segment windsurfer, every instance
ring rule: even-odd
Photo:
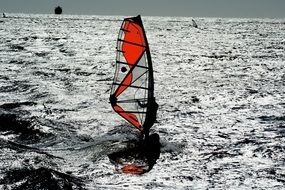
[[[113,162],[121,165],[122,167],[122,171],[125,173],[142,174],[147,172],[151,170],[156,163],[157,159],[159,159],[160,155],[160,138],[158,134],[154,133],[155,134],[152,134],[146,139],[138,144],[133,148],[128,149],[113,153],[108,155],[109,159]],[[141,165],[141,164],[137,165],[131,163],[135,160],[137,161],[140,160],[142,164],[144,162],[146,163]]]
[[[160,142],[159,138],[160,139],[159,135],[156,133],[152,134],[148,137],[148,138],[144,140],[143,147],[143,151],[142,151],[146,158],[149,166],[149,169],[147,170],[151,170],[154,165],[156,164],[156,160],[159,158],[160,154],[160,146],[161,146]]]
[[[110,98],[109,99],[114,111],[116,112],[140,131],[140,137],[139,141],[135,141],[133,148],[128,148],[124,150],[117,152],[108,155],[111,161],[121,166],[122,172],[126,173],[141,174],[150,170],[151,170],[160,154],[160,148],[159,135],[155,133],[149,135],[150,129],[156,121],[158,107],[154,95],[154,86],[153,71],[151,57],[145,33],[140,16],[135,17],[125,18],[123,23],[119,32],[117,47],[116,68],[115,76],[113,81]]]
[[[198,28],[198,26],[194,19],[192,19],[193,27]]]

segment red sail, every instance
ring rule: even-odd
[[[110,96],[116,99],[116,103],[112,105],[114,110],[125,119],[141,131],[143,130],[143,124],[145,119],[147,108],[146,106],[148,101],[149,96],[153,94],[153,87],[151,93],[149,86],[153,86],[153,81],[152,77],[149,73],[152,69],[148,46],[140,16],[134,17],[125,19],[121,26],[117,43],[117,47],[116,70]]]
[[[145,42],[144,40],[142,28],[137,24],[130,20],[126,20],[122,29],[124,33],[124,37],[122,41],[121,46],[122,52],[127,64],[128,64],[129,69],[132,69],[140,58],[144,52],[145,50],[145,45],[144,47]],[[116,91],[115,95],[116,97],[122,93],[132,82],[133,78],[133,76],[132,72],[129,72],[126,76],[122,82],[122,84]]]

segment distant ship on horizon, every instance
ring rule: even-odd
[[[62,12],[62,8],[59,6],[55,7],[55,11],[54,9],[55,14],[61,14]]]

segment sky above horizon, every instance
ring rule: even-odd
[[[63,14],[76,14],[99,15],[123,15],[127,16],[140,14],[146,16],[175,16],[198,17],[222,17],[255,18],[285,18],[285,0],[80,0],[51,0],[47,1],[31,0],[0,0],[0,11],[7,13],[24,13],[53,14],[54,8],[55,6],[60,5],[63,9]]]

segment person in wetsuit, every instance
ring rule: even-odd
[[[160,156],[160,149],[161,145],[160,142],[160,138],[158,134],[157,133],[153,133],[155,134],[152,134],[147,138],[144,140],[142,153],[145,157],[147,160],[149,166],[148,171],[150,171],[156,163],[156,161]]]
[[[148,171],[152,169],[160,155],[160,145],[161,147],[159,135],[156,133],[149,135],[149,131],[150,129],[156,121],[157,113],[159,105],[156,103],[155,98],[156,97],[151,97],[153,98],[150,98],[148,103],[147,106],[148,110],[146,114],[146,118],[144,123],[143,126],[144,140],[142,143],[142,155],[146,158],[149,165],[149,167]]]
[[[160,155],[160,146],[161,146],[160,142],[160,138],[158,134],[154,133],[155,134],[152,134],[146,139],[138,144],[134,147],[109,154],[108,155],[109,159],[116,164],[121,164],[124,166],[131,165],[134,159],[135,160],[141,160],[145,162],[147,163],[142,167],[147,167],[140,172],[139,173],[141,174],[150,171],[156,163],[157,159],[159,159]],[[138,169],[142,166],[138,164]],[[123,162],[127,162],[127,164],[125,163]],[[127,173],[129,172],[124,172]]]

